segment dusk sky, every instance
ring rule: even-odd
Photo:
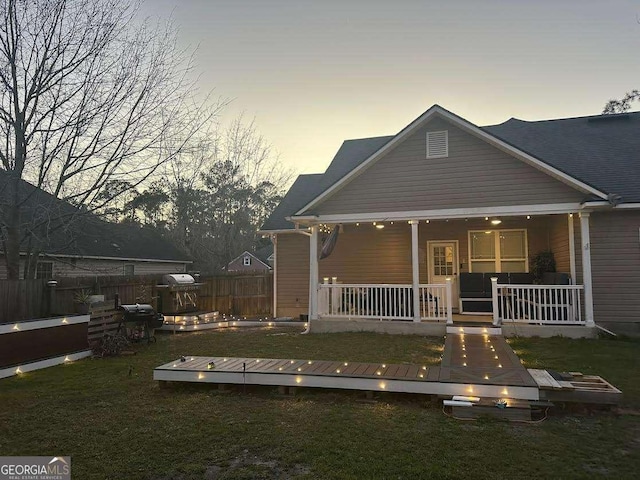
[[[640,0],[578,1],[506,1],[329,0],[317,1],[295,0],[147,0],[142,11],[165,20],[173,16],[182,46],[199,47],[196,60],[202,90],[215,88],[216,94],[234,99],[224,113],[227,120],[242,112],[250,119],[255,116],[257,127],[280,154],[282,162],[298,173],[323,172],[344,139],[394,134],[436,102],[477,125],[500,123],[512,117],[528,120],[599,114],[606,102],[640,86]]]

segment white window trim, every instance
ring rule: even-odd
[[[448,130],[442,130],[438,131],[428,131],[426,134],[426,158],[429,159],[446,158],[449,156]],[[429,152],[429,139],[430,135],[440,134],[445,133],[445,146],[446,150],[444,154],[438,155],[431,155]]]
[[[504,261],[525,262],[525,273],[529,273],[529,260],[528,237],[528,229],[524,228],[503,229],[489,228],[491,229],[479,230],[468,230],[468,248],[469,272],[473,274],[473,263],[490,262],[494,263],[494,273],[502,273],[501,267],[502,257],[501,259],[500,238],[500,233],[502,232],[515,231],[524,232],[525,236],[525,258],[514,258],[504,259]],[[471,235],[474,233],[483,233],[490,230],[498,235],[494,235],[495,247],[495,259],[472,259],[472,246]]]

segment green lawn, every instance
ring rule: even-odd
[[[621,340],[511,339],[510,343],[528,365],[602,375],[625,392],[625,413],[567,414],[559,411],[542,424],[511,424],[499,421],[458,421],[444,416],[440,408],[423,398],[382,394],[375,403],[362,401],[363,395],[355,392],[302,391],[294,397],[280,397],[274,389],[252,389],[247,393],[221,393],[207,384],[160,389],[152,380],[152,369],[183,354],[298,358],[438,364],[442,339],[366,334],[301,335],[294,329],[215,331],[178,335],[162,335],[156,345],[138,347],[136,356],[107,359],[87,360],[0,381],[0,455],[72,455],[73,479],[203,479],[303,478],[404,479],[433,478],[636,478],[640,464],[640,416],[633,414],[640,409],[640,342]]]

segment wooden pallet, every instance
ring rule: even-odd
[[[106,334],[112,334],[116,332],[122,317],[122,312],[114,308],[114,303],[111,301],[92,305],[90,315],[90,321],[88,327],[88,339],[90,344],[97,342]]]
[[[579,372],[563,372],[559,374],[563,380],[556,380],[547,370],[529,369],[531,375],[538,384],[540,391],[540,398],[555,402],[560,402],[579,403],[601,405],[616,405],[620,403],[622,396],[622,392],[601,377],[593,375],[584,375]]]

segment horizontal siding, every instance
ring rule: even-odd
[[[594,316],[597,323],[624,333],[640,335],[640,211],[620,212],[604,212],[591,214],[590,223],[591,251],[594,306]]]
[[[392,150],[363,173],[313,210],[319,214],[332,214],[461,208],[485,206],[528,205],[532,204],[578,202],[584,199],[584,194],[551,177],[475,137],[440,119],[435,119]],[[443,130],[449,131],[449,158],[426,159],[426,131]]]
[[[309,238],[301,234],[289,233],[278,235],[276,247],[277,289],[277,309],[276,316],[288,316],[295,317],[308,312],[309,281]]]
[[[549,224],[549,245],[554,254],[554,256],[556,263],[556,268],[558,272],[570,273],[570,259],[569,240],[568,219],[566,215],[559,215],[550,217]]]

